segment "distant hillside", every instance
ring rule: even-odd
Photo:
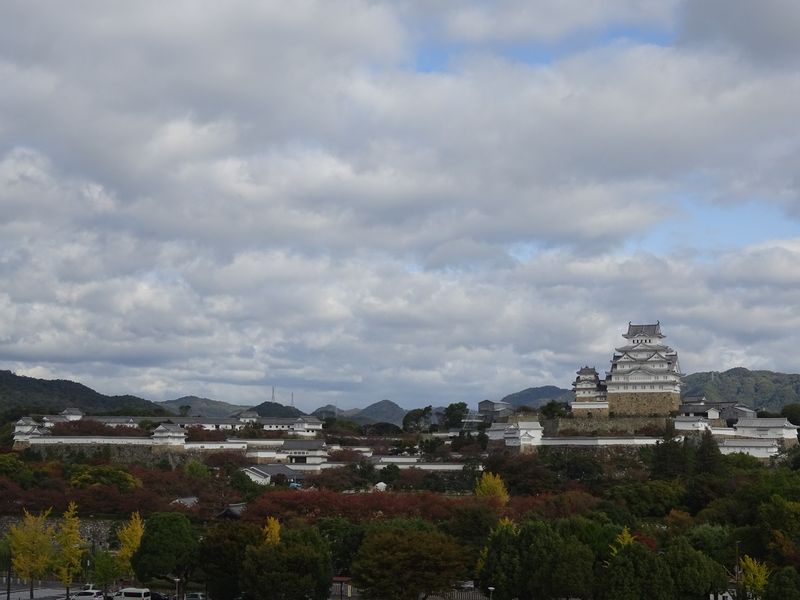
[[[164,406],[132,395],[116,396],[107,396],[99,393],[84,385],[69,380],[49,380],[20,376],[10,371],[0,369],[0,407],[5,412],[20,410],[32,413],[58,413],[68,407],[76,407],[89,414],[118,413],[143,415],[148,414],[167,414],[171,413]]]
[[[240,412],[253,409],[252,407],[232,404],[226,402],[193,396],[186,396],[177,399],[160,402],[159,404],[166,407],[172,412],[179,414],[182,406],[190,406],[191,410],[189,411],[188,416],[220,417],[229,417]]]
[[[735,401],[757,410],[765,410],[778,413],[785,404],[800,403],[800,375],[778,373],[770,371],[753,371],[739,367],[723,372],[701,372],[688,375],[683,378],[682,396],[704,395],[711,401],[730,400]]]
[[[516,407],[525,406],[536,408],[545,404],[552,400],[568,402],[572,402],[572,392],[569,390],[550,385],[530,388],[508,395],[501,400],[507,402]]]
[[[347,418],[361,424],[370,424],[384,422],[402,426],[403,418],[407,411],[395,403],[385,399],[368,406]]]
[[[287,418],[303,416],[306,414],[294,407],[286,406],[276,402],[267,401],[253,407],[246,407],[247,410],[255,411],[258,415],[264,417]]]
[[[340,409],[334,405],[328,404],[314,410],[311,414],[322,420],[329,418],[349,419],[360,412],[360,409],[350,409],[344,410]]]

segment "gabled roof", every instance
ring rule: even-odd
[[[643,336],[664,337],[661,332],[660,327],[660,321],[658,321],[654,324],[633,324],[629,322],[627,333],[622,336],[626,338],[631,338],[637,336]]]
[[[74,407],[68,407],[63,410],[60,414],[63,415],[79,415],[81,416],[85,414],[79,409]]]

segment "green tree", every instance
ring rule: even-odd
[[[780,415],[788,419],[792,424],[796,425],[800,425],[800,404],[796,403],[791,403],[793,404],[788,404],[782,407]]]
[[[591,550],[574,537],[562,538],[549,523],[541,521],[528,521],[521,526],[517,539],[520,549],[520,560],[523,567],[520,579],[520,592],[525,596],[535,598],[587,597],[591,595],[592,589],[594,556]]]
[[[697,472],[711,475],[720,475],[724,474],[724,460],[717,443],[710,430],[706,430],[703,434],[699,444],[695,453],[695,469]]]
[[[703,600],[708,598],[711,593],[719,593],[727,589],[728,577],[724,567],[707,557],[701,552],[693,549],[686,538],[680,537],[671,542],[664,555],[672,577],[678,597],[688,600],[692,599]]]
[[[0,568],[3,569],[8,587],[9,593],[9,599],[10,597],[10,585],[12,574],[12,556],[10,540],[8,534],[0,539]]]
[[[180,588],[184,589],[198,557],[198,539],[186,515],[175,513],[154,513],[145,521],[144,530],[139,547],[132,557],[131,563],[139,580],[148,580],[154,577],[170,578],[174,576],[179,579]]]
[[[624,544],[609,561],[598,580],[599,588],[599,597],[605,600],[639,600],[645,598],[656,600],[671,600],[675,598],[673,582],[667,565],[662,558],[654,554],[638,543]]]
[[[491,498],[497,501],[501,506],[505,506],[509,500],[509,495],[504,482],[501,476],[487,471],[483,473],[475,488],[475,495],[478,497]]]
[[[518,596],[523,568],[518,541],[519,530],[513,522],[508,519],[501,519],[497,526],[491,531],[486,546],[481,553],[477,569],[481,588],[485,591],[490,587],[494,587],[495,591],[492,597],[498,600],[510,600]]]
[[[366,535],[352,566],[354,580],[365,598],[376,599],[417,600],[421,594],[425,596],[438,592],[444,592],[452,588],[457,581],[463,579],[466,571],[461,550],[455,540],[444,534],[435,531],[401,530],[393,529],[375,529]]]
[[[667,480],[682,476],[689,475],[691,468],[692,458],[690,450],[687,444],[674,439],[670,439],[658,443],[653,447],[651,457],[651,473],[653,478]]]
[[[403,427],[403,431],[410,432],[416,432],[425,431],[429,428],[432,412],[432,407],[430,405],[424,408],[413,409],[404,416],[402,423]]]
[[[317,528],[330,549],[332,565],[334,574],[341,576],[351,576],[351,566],[354,558],[362,542],[365,533],[364,527],[341,517],[330,517],[317,520]]]
[[[271,544],[266,541],[257,546],[246,547],[242,568],[241,586],[244,593],[255,600],[327,600],[332,580],[330,557],[327,546],[317,531],[309,526],[298,530],[285,531],[279,543]]]
[[[205,464],[200,461],[195,459],[191,459],[184,464],[183,469],[184,474],[190,479],[203,480],[210,478],[211,474],[210,469]]]
[[[468,414],[469,410],[466,402],[450,403],[445,409],[443,418],[444,422],[444,426],[448,429],[455,429],[461,427],[463,418]]]
[[[93,581],[106,593],[111,585],[115,583],[119,577],[123,574],[116,556],[107,551],[102,550],[94,553],[91,558],[91,576]]]
[[[18,575],[30,583],[29,598],[33,598],[34,579],[43,577],[49,571],[54,553],[53,541],[54,529],[47,521],[51,510],[34,515],[23,509],[23,518],[21,522],[9,528],[9,539],[11,548],[13,569]]]
[[[205,531],[200,547],[200,554],[203,558],[203,569],[206,575],[206,579],[209,595],[216,600],[231,600],[241,594],[240,582],[242,575],[242,568],[247,548],[251,546],[258,546],[264,542],[263,531],[253,524],[236,521],[225,521]]]
[[[76,575],[81,571],[81,560],[85,543],[80,531],[80,520],[77,515],[77,506],[74,502],[70,502],[67,509],[63,514],[61,522],[55,533],[55,539],[57,546],[54,559],[54,566],[59,579],[66,590],[66,598],[70,596],[69,591]]]
[[[773,573],[769,578],[764,594],[764,600],[800,600],[800,576],[794,567],[788,566],[780,570]]]
[[[33,473],[29,467],[14,454],[9,453],[7,454],[0,454],[0,475],[8,477],[20,485],[24,489],[28,489],[33,483],[34,478]]]

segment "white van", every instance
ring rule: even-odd
[[[147,588],[122,588],[113,595],[113,600],[151,600],[151,595],[150,590]]]

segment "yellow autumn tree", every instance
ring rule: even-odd
[[[622,531],[616,537],[614,541],[610,546],[610,552],[612,556],[616,556],[624,547],[631,545],[636,542],[628,527],[624,527]]]
[[[17,574],[30,583],[29,598],[33,598],[34,579],[43,577],[48,571],[52,563],[54,552],[53,539],[54,529],[47,521],[50,513],[49,509],[34,515],[25,510],[22,521],[9,529],[9,538],[12,555],[12,565]]]
[[[744,555],[739,562],[741,584],[750,597],[757,599],[761,597],[765,590],[772,570],[764,563],[753,558],[748,555]]]
[[[484,472],[477,484],[474,492],[476,496],[481,497],[494,498],[503,506],[507,504],[509,500],[509,495],[501,476],[490,472]]]
[[[265,524],[263,531],[265,539],[265,543],[270,546],[277,546],[280,542],[280,533],[281,527],[277,518],[273,517],[268,517]]]
[[[131,516],[130,520],[118,531],[117,536],[120,546],[117,556],[120,571],[128,575],[132,574],[133,570],[131,560],[134,554],[139,548],[144,531],[144,523],[139,513],[134,511]]]
[[[59,579],[66,589],[66,597],[70,597],[69,590],[76,576],[81,570],[81,558],[85,544],[80,531],[80,520],[77,515],[77,506],[76,502],[70,502],[67,509],[63,514],[61,523],[55,533],[56,548],[54,566]]]

